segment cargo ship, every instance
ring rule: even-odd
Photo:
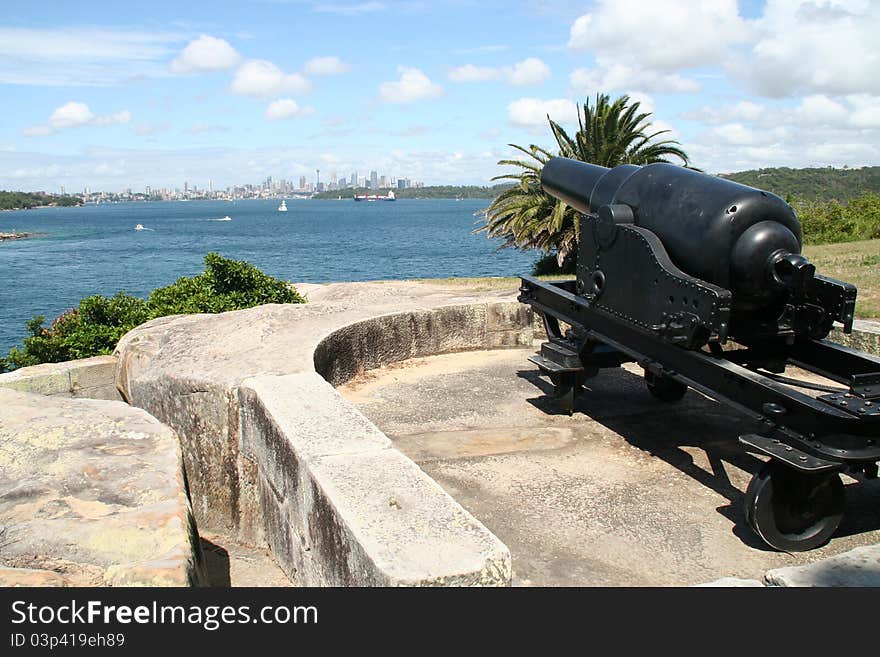
[[[356,195],[353,197],[354,201],[396,201],[396,198],[392,190],[389,190],[387,195],[383,196],[379,195]]]

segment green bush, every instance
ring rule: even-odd
[[[268,303],[304,303],[305,299],[286,282],[273,278],[246,262],[227,259],[216,253],[209,253],[205,258],[206,270],[193,278],[182,277],[171,285],[154,290],[146,300],[120,292],[111,297],[97,295],[84,298],[78,307],[67,311],[54,320],[48,328],[44,327],[45,317],[36,316],[26,324],[28,334],[23,340],[23,348],[12,348],[6,358],[0,358],[0,372],[46,362],[58,362],[111,353],[122,336],[131,329],[153,318],[169,315],[197,313],[215,313],[251,307]]]
[[[539,258],[532,266],[532,275],[538,276],[545,275],[572,274],[576,274],[576,257],[571,256],[564,259],[562,266],[559,265],[556,253],[549,253]]]
[[[868,192],[843,203],[836,200],[824,201],[801,201],[794,199],[792,204],[801,222],[805,242],[809,244],[822,244],[874,239],[880,238],[880,195]]]

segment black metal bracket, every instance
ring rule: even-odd
[[[853,374],[851,377],[850,392],[868,400],[875,400],[880,399],[880,371],[860,374]]]
[[[756,451],[788,465],[800,471],[808,473],[814,473],[840,471],[843,467],[841,463],[826,460],[804,452],[779,439],[755,434],[748,434],[739,437],[739,442],[747,447],[751,451]]]

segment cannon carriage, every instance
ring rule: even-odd
[[[846,506],[841,472],[875,479],[880,459],[880,358],[850,349],[825,339],[836,322],[848,334],[852,329],[856,287],[816,274],[815,267],[803,256],[800,224],[792,208],[776,195],[670,164],[624,165],[612,169],[556,157],[544,166],[541,183],[546,192],[582,213],[576,279],[549,283],[523,276],[518,299],[542,315],[548,339],[531,359],[552,380],[560,403],[570,413],[585,381],[603,369],[634,361],[643,368],[648,390],[663,403],[680,401],[689,386],[759,422],[762,431],[738,437],[744,449],[768,458],[751,480],[744,499],[746,521],[769,546],[784,551],[807,551],[825,543],[839,527]],[[822,376],[828,385],[784,375],[793,366]]]

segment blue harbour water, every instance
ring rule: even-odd
[[[0,356],[24,337],[26,320],[41,314],[50,320],[92,293],[110,295],[120,290],[143,297],[155,288],[203,271],[203,256],[213,250],[227,257],[248,261],[273,276],[296,282],[315,282],[473,276],[508,276],[528,273],[536,256],[498,247],[499,243],[473,232],[478,220],[473,214],[489,205],[487,200],[430,200],[402,199],[395,202],[356,203],[350,200],[287,200],[288,213],[276,212],[279,200],[207,201],[105,204],[70,208],[48,208],[0,213],[0,232],[41,233],[37,238],[0,242]],[[146,230],[133,230],[140,223]],[[228,215],[231,221],[218,221]]]

